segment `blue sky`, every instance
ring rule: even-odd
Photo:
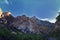
[[[0,0],[0,8],[4,11],[2,12],[10,11],[14,16],[18,16],[24,14],[28,16],[37,16],[39,18],[43,19],[47,19],[47,18],[51,20],[51,19],[55,18],[55,17],[57,14],[60,7],[60,0]]]

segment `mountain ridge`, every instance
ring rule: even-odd
[[[3,13],[4,16],[0,18],[1,20],[0,22],[1,22],[11,28],[12,27],[12,28],[15,27],[17,30],[22,31],[23,33],[36,33],[37,34],[41,33],[42,32],[42,33],[49,33],[52,32],[53,29],[54,29],[55,25],[54,23],[51,23],[47,21],[43,21],[38,19],[38,18],[35,17],[34,15],[33,17],[30,18],[30,17],[27,17],[26,15],[19,16],[15,17],[11,15],[11,12],[5,12],[5,13]],[[14,26],[12,27],[12,26]]]

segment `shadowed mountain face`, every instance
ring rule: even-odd
[[[47,21],[43,21],[38,19],[34,16],[30,18],[30,17],[27,17],[26,15],[18,16],[17,17],[13,17],[10,12],[7,12],[2,15],[5,15],[2,18],[0,18],[0,23],[3,24],[9,27],[7,27],[15,31],[15,29],[20,31],[24,33],[36,33],[36,34],[39,34],[39,33],[49,33],[52,32],[55,26],[55,24],[54,23],[51,23]],[[14,28],[16,28],[14,29]],[[9,15],[8,15],[9,14]]]
[[[47,33],[52,32],[55,26],[55,24],[53,23],[47,22],[49,21],[44,21],[40,20],[35,17],[30,17],[32,18],[27,17],[24,15],[16,17],[12,24],[12,25],[18,29],[19,30],[20,30],[25,33],[37,33],[37,34],[42,32],[43,33]]]

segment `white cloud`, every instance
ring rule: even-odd
[[[58,11],[59,13],[60,11],[60,7]]]
[[[35,17],[43,21],[48,21],[52,23],[55,23],[56,21],[56,17],[58,16],[58,13],[55,17],[55,18],[49,19],[51,18],[43,18]]]
[[[55,23],[56,21],[56,17],[60,14],[57,13],[54,18],[50,19],[48,18],[40,19],[44,21],[50,21],[48,22]]]
[[[50,21],[48,22],[55,23],[56,21],[56,19],[50,19],[46,18],[44,19],[40,19],[44,21]]]

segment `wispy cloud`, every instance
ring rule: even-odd
[[[9,4],[8,0],[0,0],[0,4],[6,4],[4,3]]]
[[[8,0],[5,0],[5,3],[8,4],[9,4]]]

